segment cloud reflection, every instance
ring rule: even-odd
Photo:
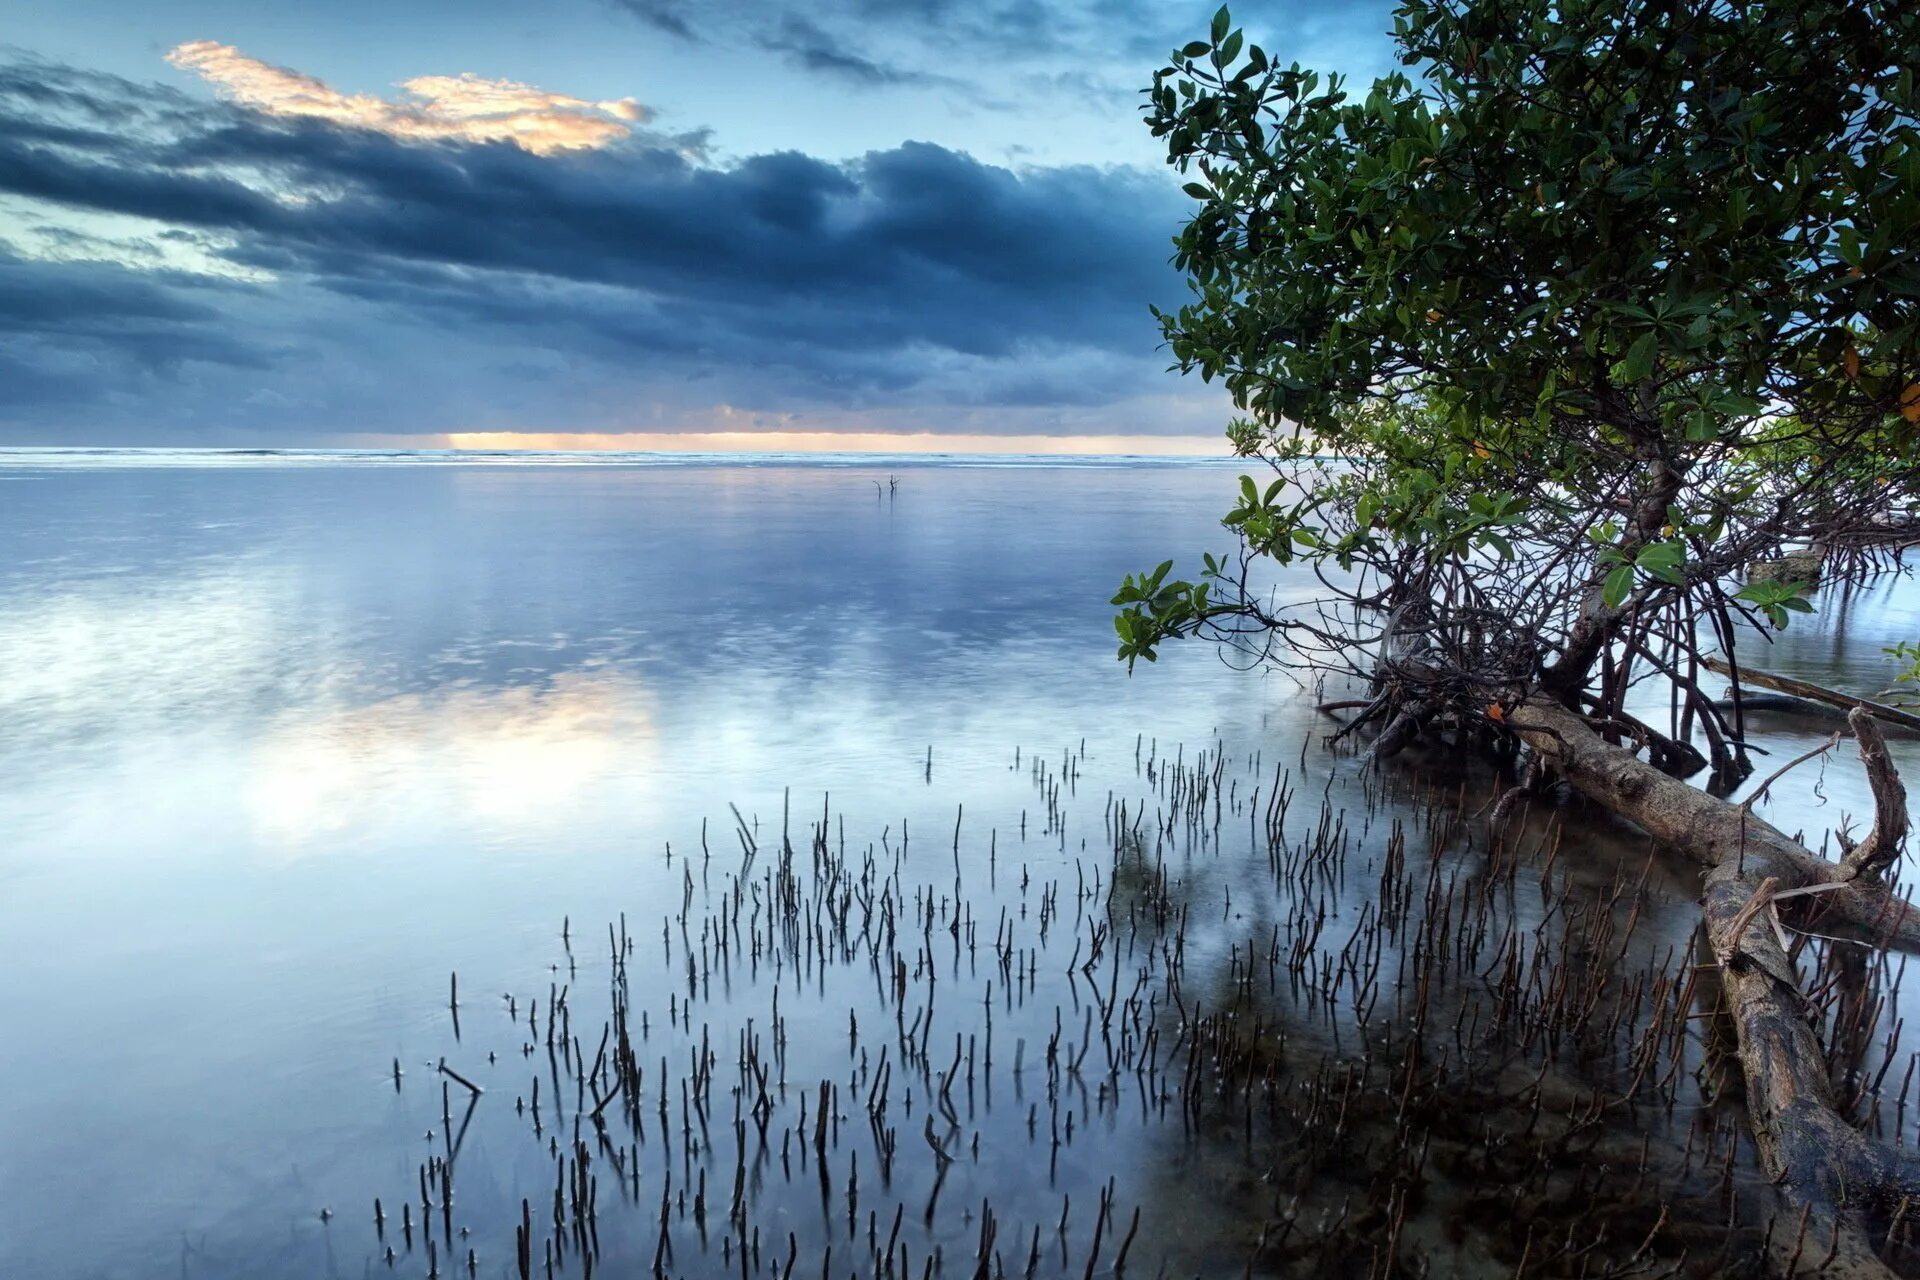
[[[433,814],[453,811],[490,819],[521,820],[547,812],[561,813],[578,798],[602,788],[614,774],[641,771],[659,754],[652,699],[630,673],[605,670],[563,672],[539,685],[496,687],[468,686],[392,696],[366,705],[329,712],[302,711],[261,735],[248,766],[247,803],[259,832],[280,843],[303,843],[395,808],[414,807]]]

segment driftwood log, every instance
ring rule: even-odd
[[[1765,1171],[1818,1225],[1823,1246],[1831,1235],[1834,1254],[1823,1275],[1887,1276],[1867,1228],[1920,1204],[1920,1159],[1870,1138],[1847,1123],[1835,1093],[1797,972],[1774,923],[1920,954],[1920,909],[1892,891],[1881,874],[1900,852],[1909,827],[1905,792],[1872,715],[1857,707],[1849,717],[1876,804],[1875,828],[1836,863],[1818,856],[1748,810],[1666,775],[1626,748],[1607,743],[1583,717],[1537,694],[1507,712],[1507,721],[1545,764],[1589,799],[1625,818],[1704,868],[1703,911],[1719,967],[1724,1007],[1736,1032],[1750,1121]],[[1792,1249],[1794,1231],[1773,1234],[1775,1251]],[[1771,1260],[1781,1270],[1791,1267],[1784,1254]]]

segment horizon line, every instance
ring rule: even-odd
[[[1221,456],[1228,452],[1223,436],[1088,434],[1068,435],[916,432],[752,431],[656,432],[498,432],[443,432],[447,448],[465,451],[724,453],[815,453],[904,455],[929,454],[1114,456]],[[426,447],[418,444],[393,444],[378,447]]]
[[[1089,434],[1062,435],[917,432],[780,432],[752,431],[579,433],[579,432],[432,432],[408,436],[383,433],[340,433],[309,443],[284,443],[259,440],[180,443],[81,442],[0,443],[0,453],[102,452],[312,453],[365,451],[439,453],[621,453],[766,455],[821,454],[893,456],[1101,456],[1229,458],[1233,455],[1222,436]]]

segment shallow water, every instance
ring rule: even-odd
[[[980,1151],[957,1162],[935,1214],[919,1219],[932,1172],[917,1113],[901,1128],[913,1171],[889,1200],[869,1166],[867,1211],[906,1205],[916,1259],[933,1246],[969,1260],[983,1201],[1051,1222],[1071,1195],[1083,1238],[1100,1187],[1114,1177],[1116,1213],[1147,1205],[1139,1269],[1231,1264],[1244,1254],[1245,1153],[1234,1140],[1195,1144],[1180,1120],[1099,1097],[1041,1104],[1038,1146],[1026,1107],[1057,1092],[1035,1083],[1058,986],[1087,929],[1087,878],[1114,874],[1110,803],[1165,801],[1167,770],[1141,762],[1216,753],[1243,806],[1283,766],[1317,809],[1322,792],[1355,815],[1355,882],[1375,877],[1358,764],[1304,745],[1312,700],[1283,678],[1238,671],[1199,648],[1173,651],[1132,678],[1114,660],[1106,599],[1124,572],[1226,549],[1217,521],[1235,472],[1216,465],[449,465],[443,460],[0,455],[0,1276],[359,1275],[380,1258],[370,1200],[411,1194],[442,1125],[436,1062],[443,1057],[488,1089],[461,1148],[460,1224],[471,1227],[481,1275],[509,1275],[520,1197],[551,1194],[554,1161],[513,1108],[547,1055],[522,1056],[527,1002],[577,982],[571,1006],[582,1041],[598,1035],[609,977],[606,926],[625,915],[636,1016],[652,1021],[644,1059],[673,1054],[676,1073],[709,1021],[724,1076],[712,1120],[720,1163],[731,1169],[733,1039],[770,1016],[768,974],[708,973],[697,994],[700,1025],[675,1026],[688,954],[746,876],[731,804],[773,849],[790,791],[794,842],[827,806],[856,867],[869,848],[936,928],[964,918],[975,938],[926,948],[942,1005],[937,1039],[973,1026],[987,984],[1000,980],[996,1060],[957,1127]],[[1291,920],[1231,805],[1227,836],[1189,833],[1156,848],[1197,920],[1184,962],[1225,985],[1255,936]],[[823,1077],[848,1085],[850,1009],[877,1054],[895,1013],[864,964],[785,972],[790,1090],[782,1117]],[[1878,688],[1879,646],[1920,634],[1920,603],[1898,584],[1849,600],[1761,663],[1852,688]],[[1768,815],[1790,830],[1868,812],[1856,769],[1844,758],[1776,786]],[[780,1178],[756,1184],[756,1212],[808,1233],[807,1273],[844,1212],[846,1167],[836,1164],[830,1210]],[[617,1235],[610,1217],[607,1266],[644,1272],[655,1254],[648,1205],[668,1163],[649,1155],[639,1206]],[[1030,1004],[988,962],[1002,907],[1020,922],[1021,944],[1049,957]],[[1602,886],[1639,865],[1632,843],[1589,836],[1558,871]],[[1674,900],[1648,909],[1646,947],[1680,947],[1693,927],[1680,876]],[[705,1250],[677,1218],[676,1274],[726,1265],[724,1202]],[[1787,759],[1826,730],[1787,721],[1765,740]],[[1049,1157],[1048,1106],[1076,1111],[1080,1132]],[[1061,917],[1051,938],[1036,934],[1049,885]],[[692,902],[688,945],[658,931]],[[1367,894],[1349,890],[1337,928],[1350,931]],[[464,1023],[455,1039],[447,989],[457,971]],[[1027,1075],[1011,1075],[1010,1045],[1025,1039]],[[1318,1051],[1337,1029],[1297,1027]],[[402,1274],[426,1274],[418,1252],[401,1257]],[[1897,747],[1910,777],[1920,768],[1910,743]]]

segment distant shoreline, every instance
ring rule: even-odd
[[[1228,456],[1142,454],[779,452],[578,451],[546,450],[185,448],[21,446],[0,448],[0,470],[35,470],[133,468],[215,468],[255,466],[542,466],[565,467],[681,467],[708,466],[856,468],[1011,467],[1163,467],[1244,468],[1247,460]]]

